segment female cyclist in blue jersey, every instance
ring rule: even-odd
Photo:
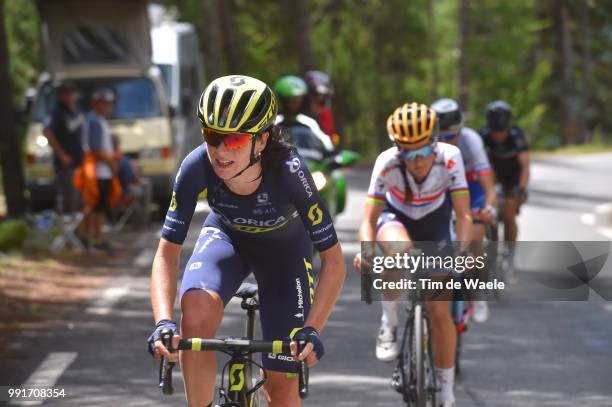
[[[152,268],[151,295],[156,328],[148,342],[153,354],[173,357],[158,339],[162,328],[170,328],[179,336],[173,313],[181,249],[199,196],[206,195],[212,211],[206,219],[191,257],[186,265],[179,291],[181,309],[180,334],[185,337],[213,338],[223,317],[224,308],[245,277],[252,272],[258,281],[263,340],[284,339],[298,332],[307,334],[311,340],[301,355],[293,355],[313,366],[323,355],[323,346],[319,336],[338,296],[345,276],[345,266],[333,224],[304,162],[281,138],[279,128],[274,125],[278,102],[267,84],[251,77],[235,75],[218,78],[210,83],[200,98],[198,110],[205,142],[185,158],[176,177],[173,194]],[[215,354],[210,352],[181,352],[180,359],[189,407],[209,406],[212,401],[216,371]],[[268,375],[265,388],[272,407],[300,406],[296,378],[286,373],[296,371],[296,363],[283,358],[270,359],[265,354],[262,361]],[[313,244],[321,255],[321,272],[318,286],[313,286],[312,266]]]
[[[359,230],[359,241],[396,242],[427,241],[450,242],[451,211],[455,210],[457,239],[461,242],[461,251],[465,251],[472,237],[472,224],[469,195],[461,153],[458,148],[449,144],[437,142],[438,126],[436,112],[423,104],[411,103],[398,107],[389,117],[387,123],[388,134],[395,146],[381,153],[377,158],[372,175],[362,223]],[[427,301],[431,321],[433,349],[438,380],[441,387],[440,399],[444,407],[454,405],[453,383],[456,342],[456,329],[450,314],[449,301]],[[398,301],[387,299],[382,302],[383,311],[381,325],[377,339],[376,356],[380,361],[393,361],[399,354],[397,339],[398,311]],[[354,260],[355,268],[361,270],[361,253]]]

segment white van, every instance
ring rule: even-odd
[[[199,46],[198,36],[195,28],[192,24],[174,21],[171,16],[166,15],[160,5],[150,5],[150,15],[153,26],[151,31],[152,51],[153,63],[160,69],[171,110],[173,130],[177,145],[181,149],[179,156],[185,156],[201,142],[200,125],[196,116],[197,102],[205,84],[204,73],[204,64]]]
[[[43,34],[48,72],[40,76],[26,137],[26,177],[33,207],[52,204],[54,192],[51,150],[42,134],[42,123],[56,102],[53,84],[67,79],[76,84],[80,96],[79,104],[82,111],[88,111],[91,94],[98,86],[112,89],[117,97],[115,108],[109,120],[113,133],[120,138],[121,150],[136,161],[141,175],[152,180],[154,201],[163,206],[169,203],[174,176],[182,159],[200,140],[199,130],[189,118],[195,119],[195,105],[197,101],[181,95],[180,89],[187,89],[188,75],[181,74],[182,60],[178,58],[170,59],[171,71],[159,62],[159,67],[153,64],[151,41],[154,30],[150,26],[146,0],[92,0],[85,2],[76,2],[69,0],[41,0],[39,8],[43,22]],[[186,70],[200,82],[192,88],[197,93],[201,87],[203,68],[201,58],[193,57],[196,61]],[[194,43],[198,54],[195,30],[185,37],[176,34],[177,43]],[[179,81],[176,85],[165,77],[168,72]],[[167,36],[163,48],[172,49]],[[193,93],[188,96],[192,99],[198,99]],[[193,107],[187,107],[190,101]],[[175,55],[182,55],[176,50]]]

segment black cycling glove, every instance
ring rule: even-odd
[[[147,342],[148,346],[148,350],[151,355],[154,355],[154,345],[157,340],[161,340],[161,333],[164,329],[168,329],[173,332],[173,336],[179,335],[179,329],[175,322],[165,319],[161,319],[156,325],[155,329],[152,334],[148,337]]]
[[[318,360],[321,360],[325,353],[323,344],[320,338],[318,332],[314,328],[310,327],[304,327],[297,331],[293,337],[293,340],[297,340],[301,336],[306,336],[308,342],[312,343],[315,352]]]

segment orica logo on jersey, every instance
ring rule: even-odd
[[[242,218],[233,218],[232,225],[236,230],[248,233],[257,233],[268,232],[279,228],[283,226],[289,221],[285,216],[280,216],[274,219],[261,220]]]
[[[295,156],[292,160],[288,161],[286,161],[286,163],[289,167],[290,172],[293,174],[297,172],[300,168],[300,160],[296,157]]]
[[[319,207],[317,202],[310,207],[308,214],[308,218],[312,221],[312,225],[315,226],[321,223],[323,218],[323,213],[321,209]]]

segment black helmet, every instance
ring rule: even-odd
[[[304,74],[304,79],[308,86],[309,94],[318,94],[328,96],[333,96],[333,88],[330,77],[326,73],[319,71],[309,71]]]
[[[502,100],[492,102],[486,106],[486,115],[487,127],[494,131],[502,131],[508,129],[510,126],[512,118],[512,114],[511,107],[508,103]]]
[[[446,98],[444,99],[440,99],[432,103],[431,107],[437,114],[440,131],[457,131],[463,124],[463,114],[457,102],[452,99]]]

